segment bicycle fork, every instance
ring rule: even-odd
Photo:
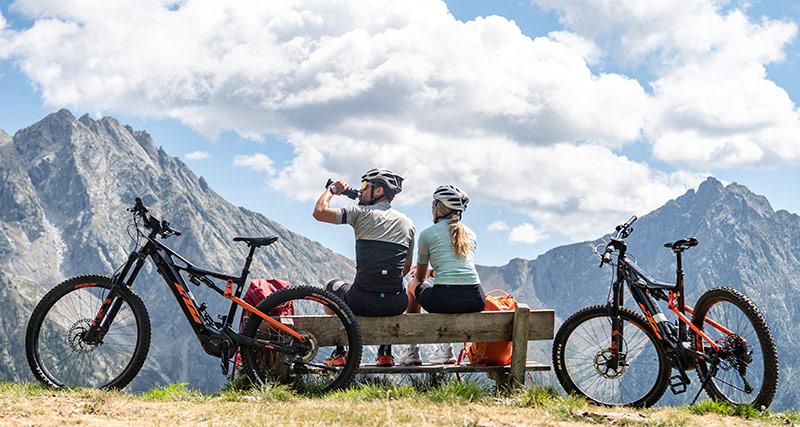
[[[112,277],[112,286],[91,323],[90,328],[84,333],[83,340],[89,344],[101,344],[105,335],[110,328],[123,303],[122,298],[117,298],[118,286],[125,286],[130,288],[145,262],[145,256],[138,252],[132,252],[129,256],[122,270],[117,274]],[[126,281],[123,281],[130,271],[133,266],[133,270]]]

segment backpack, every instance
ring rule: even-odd
[[[242,299],[253,307],[257,307],[260,302],[269,295],[281,289],[290,287],[289,282],[283,280],[271,278],[261,278],[251,280],[249,286]],[[271,316],[290,316],[294,315],[294,308],[291,300],[276,307],[267,314]],[[245,310],[243,310],[241,325],[243,325],[250,313]]]
[[[242,300],[254,307],[255,307],[265,298],[269,295],[281,289],[290,287],[289,282],[283,280],[271,278],[261,278],[251,280],[249,286]],[[292,300],[279,305],[272,310],[267,314],[271,316],[290,316],[294,315],[294,309]],[[233,378],[238,367],[242,364],[238,348],[234,355],[234,366],[231,378]],[[245,325],[250,314],[247,310],[242,310],[242,314],[239,329],[241,332]]]
[[[475,342],[465,343],[459,355],[458,361],[459,365],[465,355],[469,359],[471,365],[482,366],[501,366],[510,365],[512,356],[512,343],[510,342]],[[484,311],[515,311],[517,303],[511,295],[502,290],[496,289],[486,294],[486,299]],[[500,294],[497,296],[492,294]]]

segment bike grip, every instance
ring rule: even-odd
[[[327,181],[326,185],[325,183],[325,188],[328,189],[333,183],[333,181],[330,177]]]
[[[638,218],[636,215],[632,215],[629,219],[624,225],[626,227],[628,227],[632,225]]]

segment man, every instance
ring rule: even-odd
[[[390,316],[404,313],[408,303],[408,298],[403,286],[403,277],[410,271],[413,250],[415,229],[413,223],[408,217],[391,207],[392,198],[402,191],[403,178],[387,169],[375,168],[362,175],[362,186],[358,204],[340,209],[333,209],[328,206],[334,194],[341,195],[349,188],[345,182],[338,180],[325,190],[316,203],[313,216],[318,221],[336,224],[348,224],[353,227],[356,241],[356,275],[352,284],[336,279],[327,283],[325,288],[340,297],[358,316]],[[383,345],[379,347],[377,366],[394,366],[390,345]],[[327,362],[335,366],[342,365],[346,362],[346,349],[339,347]]]

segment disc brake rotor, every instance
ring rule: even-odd
[[[625,353],[617,352],[616,359],[616,367],[613,366],[614,357],[610,349],[604,349],[597,352],[594,358],[594,367],[597,373],[602,376],[609,379],[615,379],[621,377],[625,373],[627,366]]]

